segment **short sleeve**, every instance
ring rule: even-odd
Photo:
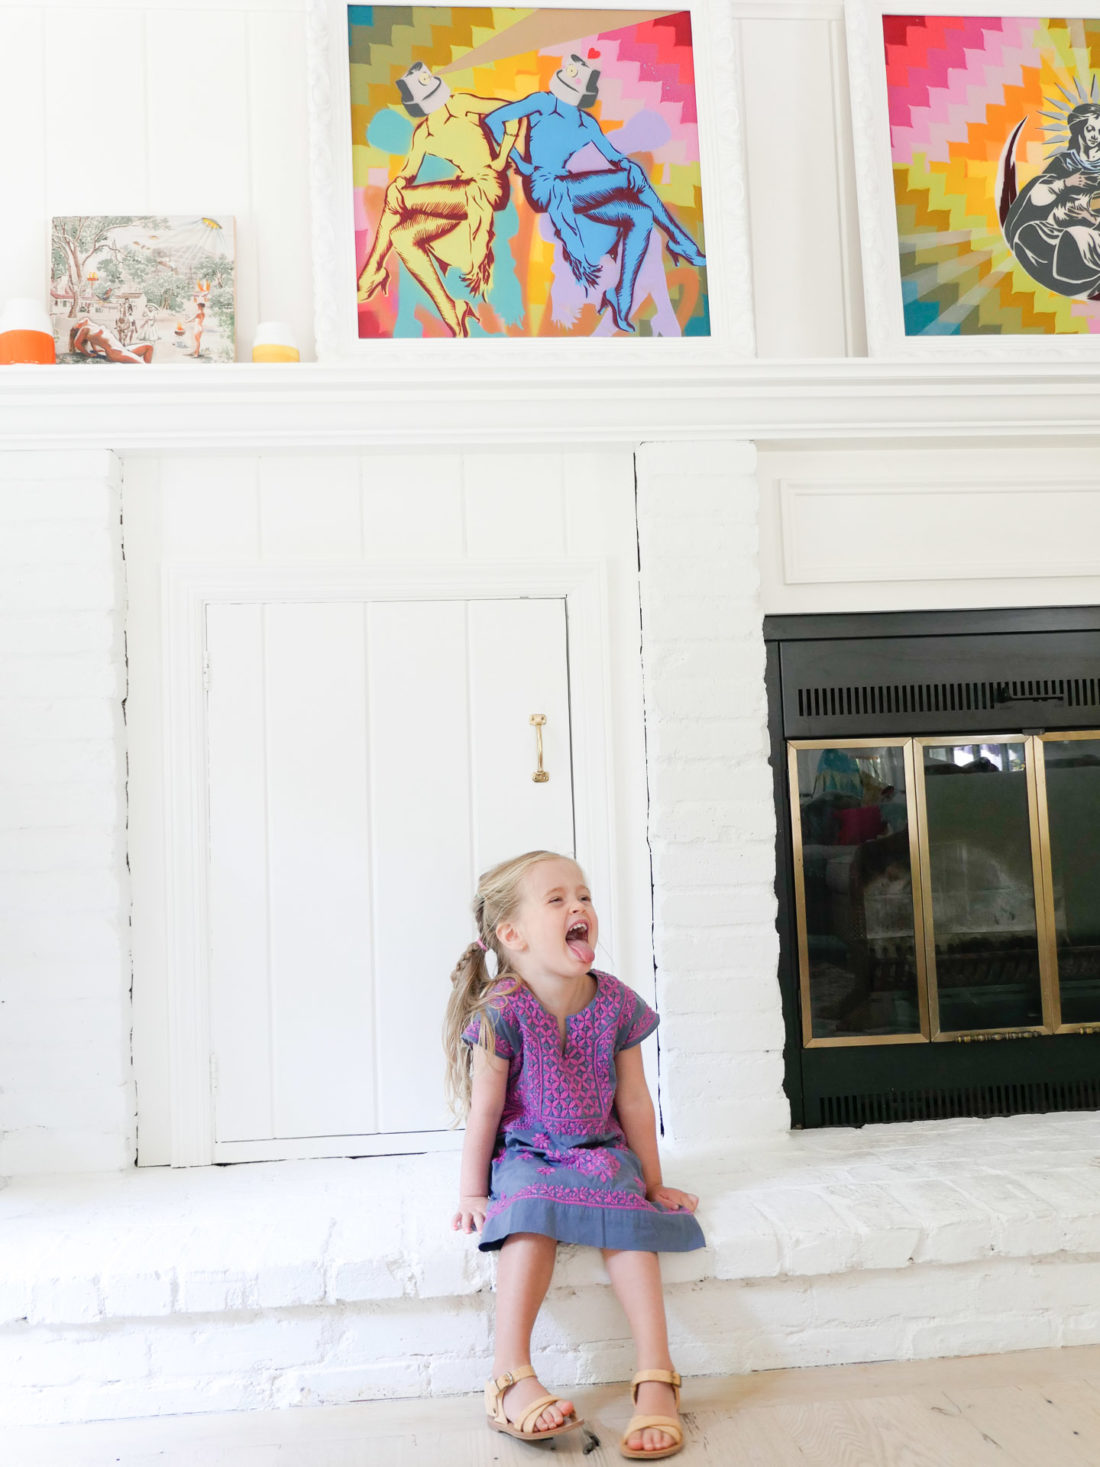
[[[659,1017],[636,992],[623,985],[623,998],[616,1030],[615,1052],[635,1046],[652,1033],[658,1027]]]
[[[493,1031],[495,1043],[495,1053],[505,1060],[512,1060],[520,1048],[518,1027],[512,1018],[508,1015],[506,1001],[497,1000],[490,1003],[483,1013]],[[481,1030],[481,1015],[475,1015],[461,1036],[464,1042],[472,1047],[479,1043]]]

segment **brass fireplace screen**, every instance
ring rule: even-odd
[[[803,1039],[807,1047],[974,1040],[1100,1031],[1100,731],[1075,732],[789,741],[788,747]]]

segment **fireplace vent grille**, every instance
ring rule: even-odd
[[[827,1126],[861,1126],[866,1124],[962,1117],[985,1117],[1021,1114],[1100,1109],[1100,1079],[1064,1082],[1003,1083],[974,1087],[821,1096],[821,1124]]]
[[[1056,703],[1066,708],[1100,706],[1100,679],[1092,677],[1003,681],[987,680],[801,687],[797,689],[798,713],[801,718],[878,717],[882,715],[995,711],[1017,704]]]

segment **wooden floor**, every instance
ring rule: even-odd
[[[731,1379],[695,1379],[685,1383],[686,1446],[677,1460],[686,1467],[963,1467],[1100,1467],[1100,1346],[949,1360],[778,1371]],[[481,1423],[481,1398],[403,1401],[330,1408],[165,1418],[74,1427],[0,1430],[3,1461],[11,1467],[256,1467],[517,1467],[573,1463],[577,1467],[601,1467],[622,1462],[616,1443],[629,1413],[625,1388],[602,1386],[577,1391],[578,1402],[599,1443],[577,1431],[555,1442],[532,1447],[491,1432]]]

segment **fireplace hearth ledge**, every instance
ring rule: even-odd
[[[435,1154],[16,1179],[0,1195],[0,1368],[6,1381],[0,1420],[25,1423],[449,1393],[475,1389],[485,1374],[492,1263],[449,1227],[458,1157]],[[1094,1112],[795,1132],[767,1145],[668,1151],[667,1180],[699,1191],[707,1250],[664,1258],[677,1363],[685,1373],[737,1372],[788,1365],[973,1353],[1100,1341],[1100,1128]],[[630,1370],[629,1345],[595,1252],[564,1248],[539,1340],[540,1358],[557,1385],[623,1378]]]

